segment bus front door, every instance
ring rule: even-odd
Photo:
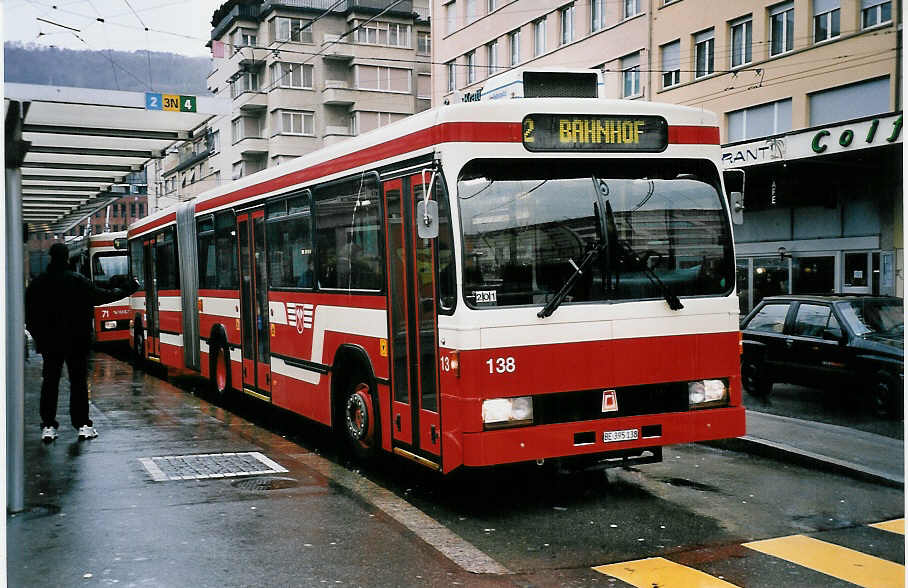
[[[241,289],[240,294],[242,345],[242,359],[243,389],[246,393],[264,400],[270,400],[271,393],[270,366],[270,332],[268,296],[264,242],[264,210],[260,208],[255,210],[236,215],[239,243]]]
[[[435,270],[435,239],[419,239],[415,220],[415,203],[423,198],[424,181],[421,175],[385,182],[383,188],[385,203],[387,234],[387,260],[390,351],[392,392],[391,423],[394,451],[400,453],[410,453],[434,463],[440,455],[441,441],[437,369],[437,338]]]
[[[143,241],[144,256],[144,279],[146,296],[145,301],[145,321],[146,325],[145,344],[145,352],[147,357],[154,360],[160,360],[160,337],[158,325],[158,307],[157,282],[155,274],[156,260],[156,237],[153,236]]]

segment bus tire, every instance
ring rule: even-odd
[[[209,368],[211,388],[215,395],[221,398],[225,397],[231,388],[231,376],[229,352],[226,344],[222,341],[212,342],[209,358]]]
[[[344,394],[341,427],[346,444],[358,459],[370,457],[375,453],[377,446],[376,423],[377,423],[371,386],[367,383],[363,377],[352,377]]]

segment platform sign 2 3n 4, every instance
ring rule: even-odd
[[[145,93],[145,108],[148,110],[160,110],[176,112],[196,112],[197,108],[196,101],[198,97],[191,95],[181,95],[154,93]]]
[[[523,145],[527,150],[536,152],[545,151],[640,152],[662,152],[668,144],[668,126],[666,120],[660,116],[630,115],[552,114],[529,114],[523,120]]]

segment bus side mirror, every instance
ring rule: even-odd
[[[431,200],[421,200],[417,202],[415,220],[417,224],[418,232],[418,236],[423,239],[430,239],[435,238],[439,235],[438,220],[439,218],[437,201]]]
[[[743,224],[745,174],[743,170],[737,169],[732,169],[723,171],[723,177],[729,205],[732,220],[734,224]]]

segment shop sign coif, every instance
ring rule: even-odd
[[[785,161],[858,150],[902,142],[902,113],[886,116],[868,118],[838,125],[812,129],[778,137],[774,137],[725,147],[722,154],[723,166],[729,168],[736,168],[780,161]]]

